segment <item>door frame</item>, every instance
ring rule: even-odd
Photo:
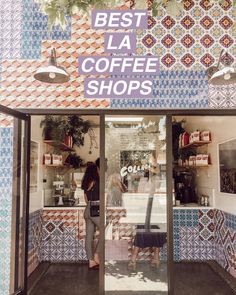
[[[0,105],[0,113],[12,117],[13,121],[13,161],[12,204],[13,211],[15,208],[15,213],[12,218],[11,227],[11,241],[14,241],[13,246],[11,242],[11,253],[14,258],[11,262],[11,274],[15,277],[11,283],[11,288],[14,294],[27,294],[27,277],[28,255],[28,234],[29,212],[29,195],[30,173],[30,132],[31,126],[30,115],[24,113],[20,111],[16,110]],[[22,219],[23,229],[22,235],[23,239],[23,244],[21,248],[25,250],[22,254],[23,266],[24,272],[22,282],[22,288],[18,288],[19,284],[19,255],[20,247],[19,243],[20,229],[20,220],[21,192],[22,190],[22,209],[23,215]],[[22,123],[24,121],[24,141],[22,142]],[[26,169],[22,179],[21,168],[22,164]],[[23,153],[23,163],[22,160],[22,144],[24,148]],[[20,188],[22,184],[23,190]]]
[[[95,115],[100,117],[100,147],[105,145],[105,116],[108,115],[144,115],[142,116],[149,115],[161,115],[166,116],[166,141],[167,147],[166,154],[167,172],[166,176],[167,184],[167,195],[172,196],[173,187],[172,186],[172,120],[173,116],[236,116],[236,109],[168,109],[113,109],[107,108],[109,109],[18,109],[20,112],[29,116],[36,115],[69,115],[76,114],[85,116],[86,115]],[[168,283],[168,295],[174,295],[174,256],[173,233],[173,207],[172,198],[167,198],[167,258],[168,258],[167,262],[168,268],[167,267]],[[101,228],[100,232],[101,240],[101,260],[102,262],[99,273],[99,295],[104,295],[104,277],[105,239],[105,222],[104,218],[101,218]],[[100,149],[100,196],[105,196],[105,149]],[[101,198],[101,216],[105,216],[105,198]]]

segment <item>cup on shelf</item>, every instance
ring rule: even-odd
[[[176,200],[175,202],[176,206],[180,206],[180,200]]]

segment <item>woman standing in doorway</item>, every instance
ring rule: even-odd
[[[99,241],[94,248],[94,234],[97,227],[99,230],[99,216],[91,216],[91,201],[99,201],[99,170],[98,166],[94,164],[90,164],[87,168],[83,178],[81,188],[84,190],[85,200],[87,204],[84,214],[86,225],[86,234],[85,245],[87,257],[89,261],[89,269],[99,269],[99,257],[98,253],[99,245]]]

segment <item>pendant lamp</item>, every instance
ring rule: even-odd
[[[222,53],[223,55],[224,50],[222,50],[220,54],[220,55],[217,66],[213,66],[208,68],[207,72],[209,80],[209,84],[214,85],[228,85],[236,83],[236,70],[234,67],[230,66],[230,61],[227,53],[224,61],[221,61]],[[220,69],[219,66],[221,62],[223,64],[223,68]]]
[[[56,51],[54,47],[51,51],[51,54],[49,64],[47,67],[42,67],[38,69],[34,75],[34,78],[42,82],[49,83],[64,83],[69,81],[70,77],[69,75],[64,68],[57,65],[56,56]]]

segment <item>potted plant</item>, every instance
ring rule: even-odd
[[[79,115],[62,116],[46,115],[44,119],[41,122],[40,126],[43,127],[43,136],[45,140],[49,140],[60,141],[72,147],[73,145],[80,146],[84,144],[84,137],[85,135],[91,127],[90,121],[84,120]]]
[[[65,165],[66,164],[75,169],[77,169],[81,167],[83,163],[83,161],[80,157],[80,156],[75,153],[70,153],[67,157],[65,161]]]

